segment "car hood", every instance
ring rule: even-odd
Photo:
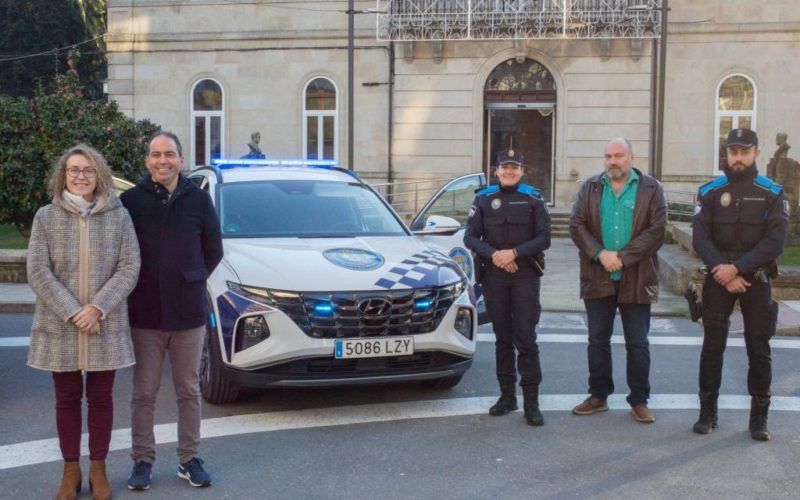
[[[357,291],[417,288],[450,284],[466,278],[461,268],[440,250],[413,237],[391,237],[224,239],[224,261],[239,277],[242,284],[272,289],[292,291]]]

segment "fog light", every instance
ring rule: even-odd
[[[264,317],[260,315],[245,318],[240,321],[236,338],[236,351],[241,351],[249,348],[270,337],[270,330]]]
[[[468,339],[472,340],[473,336],[473,318],[471,309],[465,308],[459,308],[456,317],[454,324],[454,328],[461,334]]]
[[[314,314],[317,316],[321,316],[328,317],[333,316],[334,310],[334,305],[330,302],[317,302],[314,307]]]
[[[414,308],[415,312],[428,312],[432,308],[433,302],[430,298],[424,298],[422,299],[417,299],[414,303]]]

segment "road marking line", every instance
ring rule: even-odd
[[[692,346],[702,346],[703,341],[703,337],[673,336],[649,336],[648,340],[651,345]],[[586,334],[537,334],[537,342],[542,343],[574,343],[585,344],[589,341]],[[800,339],[785,339],[781,338],[777,339],[773,338],[770,342],[771,347],[779,349],[800,349]],[[727,347],[745,347],[744,338],[728,338],[727,343]],[[479,333],[476,338],[480,342],[495,342],[495,337],[493,333]],[[611,344],[624,344],[624,337],[621,335],[613,335],[611,339]]]
[[[491,396],[362,405],[252,414],[206,419],[202,421],[201,434],[204,439],[236,435],[322,427],[331,427],[380,422],[485,414],[496,398]],[[0,470],[62,460],[57,438],[53,438],[0,446]],[[699,408],[697,394],[660,394],[651,396],[647,406],[656,410],[695,410]],[[573,406],[585,398],[586,394],[540,395],[540,408],[544,411],[570,411]],[[750,397],[742,395],[721,395],[718,404],[721,410],[750,410]],[[177,423],[155,425],[156,444],[177,443]],[[771,411],[800,412],[800,397],[782,397],[772,396]],[[130,429],[119,429],[112,432],[110,451],[130,449]],[[626,410],[630,408],[623,395],[613,395],[607,400],[611,410]],[[88,434],[83,434],[82,439],[82,455],[88,455]]]
[[[0,347],[27,347],[29,344],[29,337],[0,337]]]

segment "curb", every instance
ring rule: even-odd
[[[35,309],[35,303],[0,303],[0,313],[33,313]]]

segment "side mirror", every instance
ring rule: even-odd
[[[451,235],[461,229],[461,224],[456,220],[450,217],[436,215],[432,215],[426,219],[425,226],[422,230],[414,231],[414,234],[423,235],[437,234],[440,235]]]

